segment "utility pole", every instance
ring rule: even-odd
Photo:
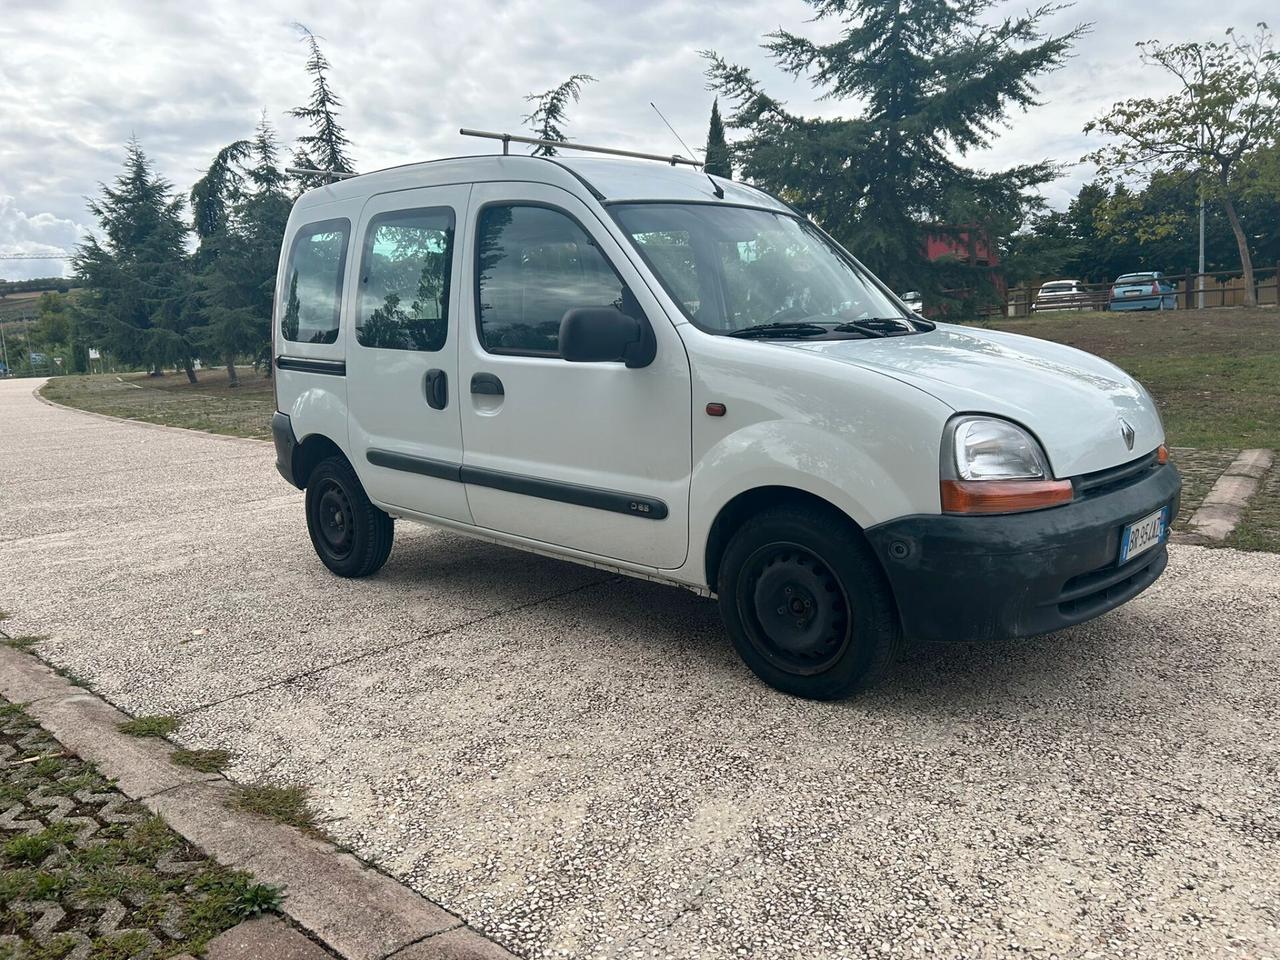
[[[1205,194],[1203,180],[1203,174],[1198,178],[1199,222],[1199,247],[1197,285],[1197,306],[1200,310],[1205,308],[1204,276],[1206,267],[1205,254]],[[1203,123],[1200,128],[1200,136],[1201,146],[1203,146],[1204,134],[1204,128]]]

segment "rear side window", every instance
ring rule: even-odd
[[[480,213],[477,243],[477,316],[481,343],[489,353],[559,356],[558,333],[563,314],[573,308],[612,305],[624,309],[624,284],[582,227],[568,215],[551,208],[523,205],[491,205]]]
[[[447,341],[449,296],[455,217],[451,208],[429,208],[381,214],[373,218],[366,230],[360,280],[360,300],[356,330],[358,342],[367,347],[438,352]]]
[[[284,340],[307,343],[330,344],[337,341],[350,221],[344,218],[318,222],[303,226],[296,235],[289,256],[281,315],[281,330]]]

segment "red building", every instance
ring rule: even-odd
[[[1002,298],[1007,294],[1007,286],[1000,265],[999,255],[984,231],[974,231],[972,235],[970,230],[962,228],[955,232],[927,234],[925,245],[926,258],[931,261],[949,258],[980,268],[986,267],[989,281]],[[960,295],[963,291],[947,291],[953,295]]]

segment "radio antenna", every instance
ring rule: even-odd
[[[650,101],[650,106],[657,114],[675,138],[685,150],[690,157],[695,157],[694,151],[690,149],[654,102]]]
[[[655,103],[651,101],[650,105],[654,110],[676,139],[683,147],[692,157],[694,153],[683,140]],[[724,193],[723,188],[708,174],[706,174],[709,181],[713,189],[713,192],[717,199],[724,199]]]

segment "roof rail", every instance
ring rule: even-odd
[[[346,179],[358,176],[359,174],[350,172],[293,167],[285,167],[285,173],[291,175],[323,176],[329,178],[330,181]]]
[[[507,155],[510,142],[564,149],[665,162],[673,166],[681,164],[697,167],[703,166],[703,162],[676,155],[662,155],[563,141],[554,141],[510,134],[461,128],[460,135],[499,140],[503,142],[503,155]]]

